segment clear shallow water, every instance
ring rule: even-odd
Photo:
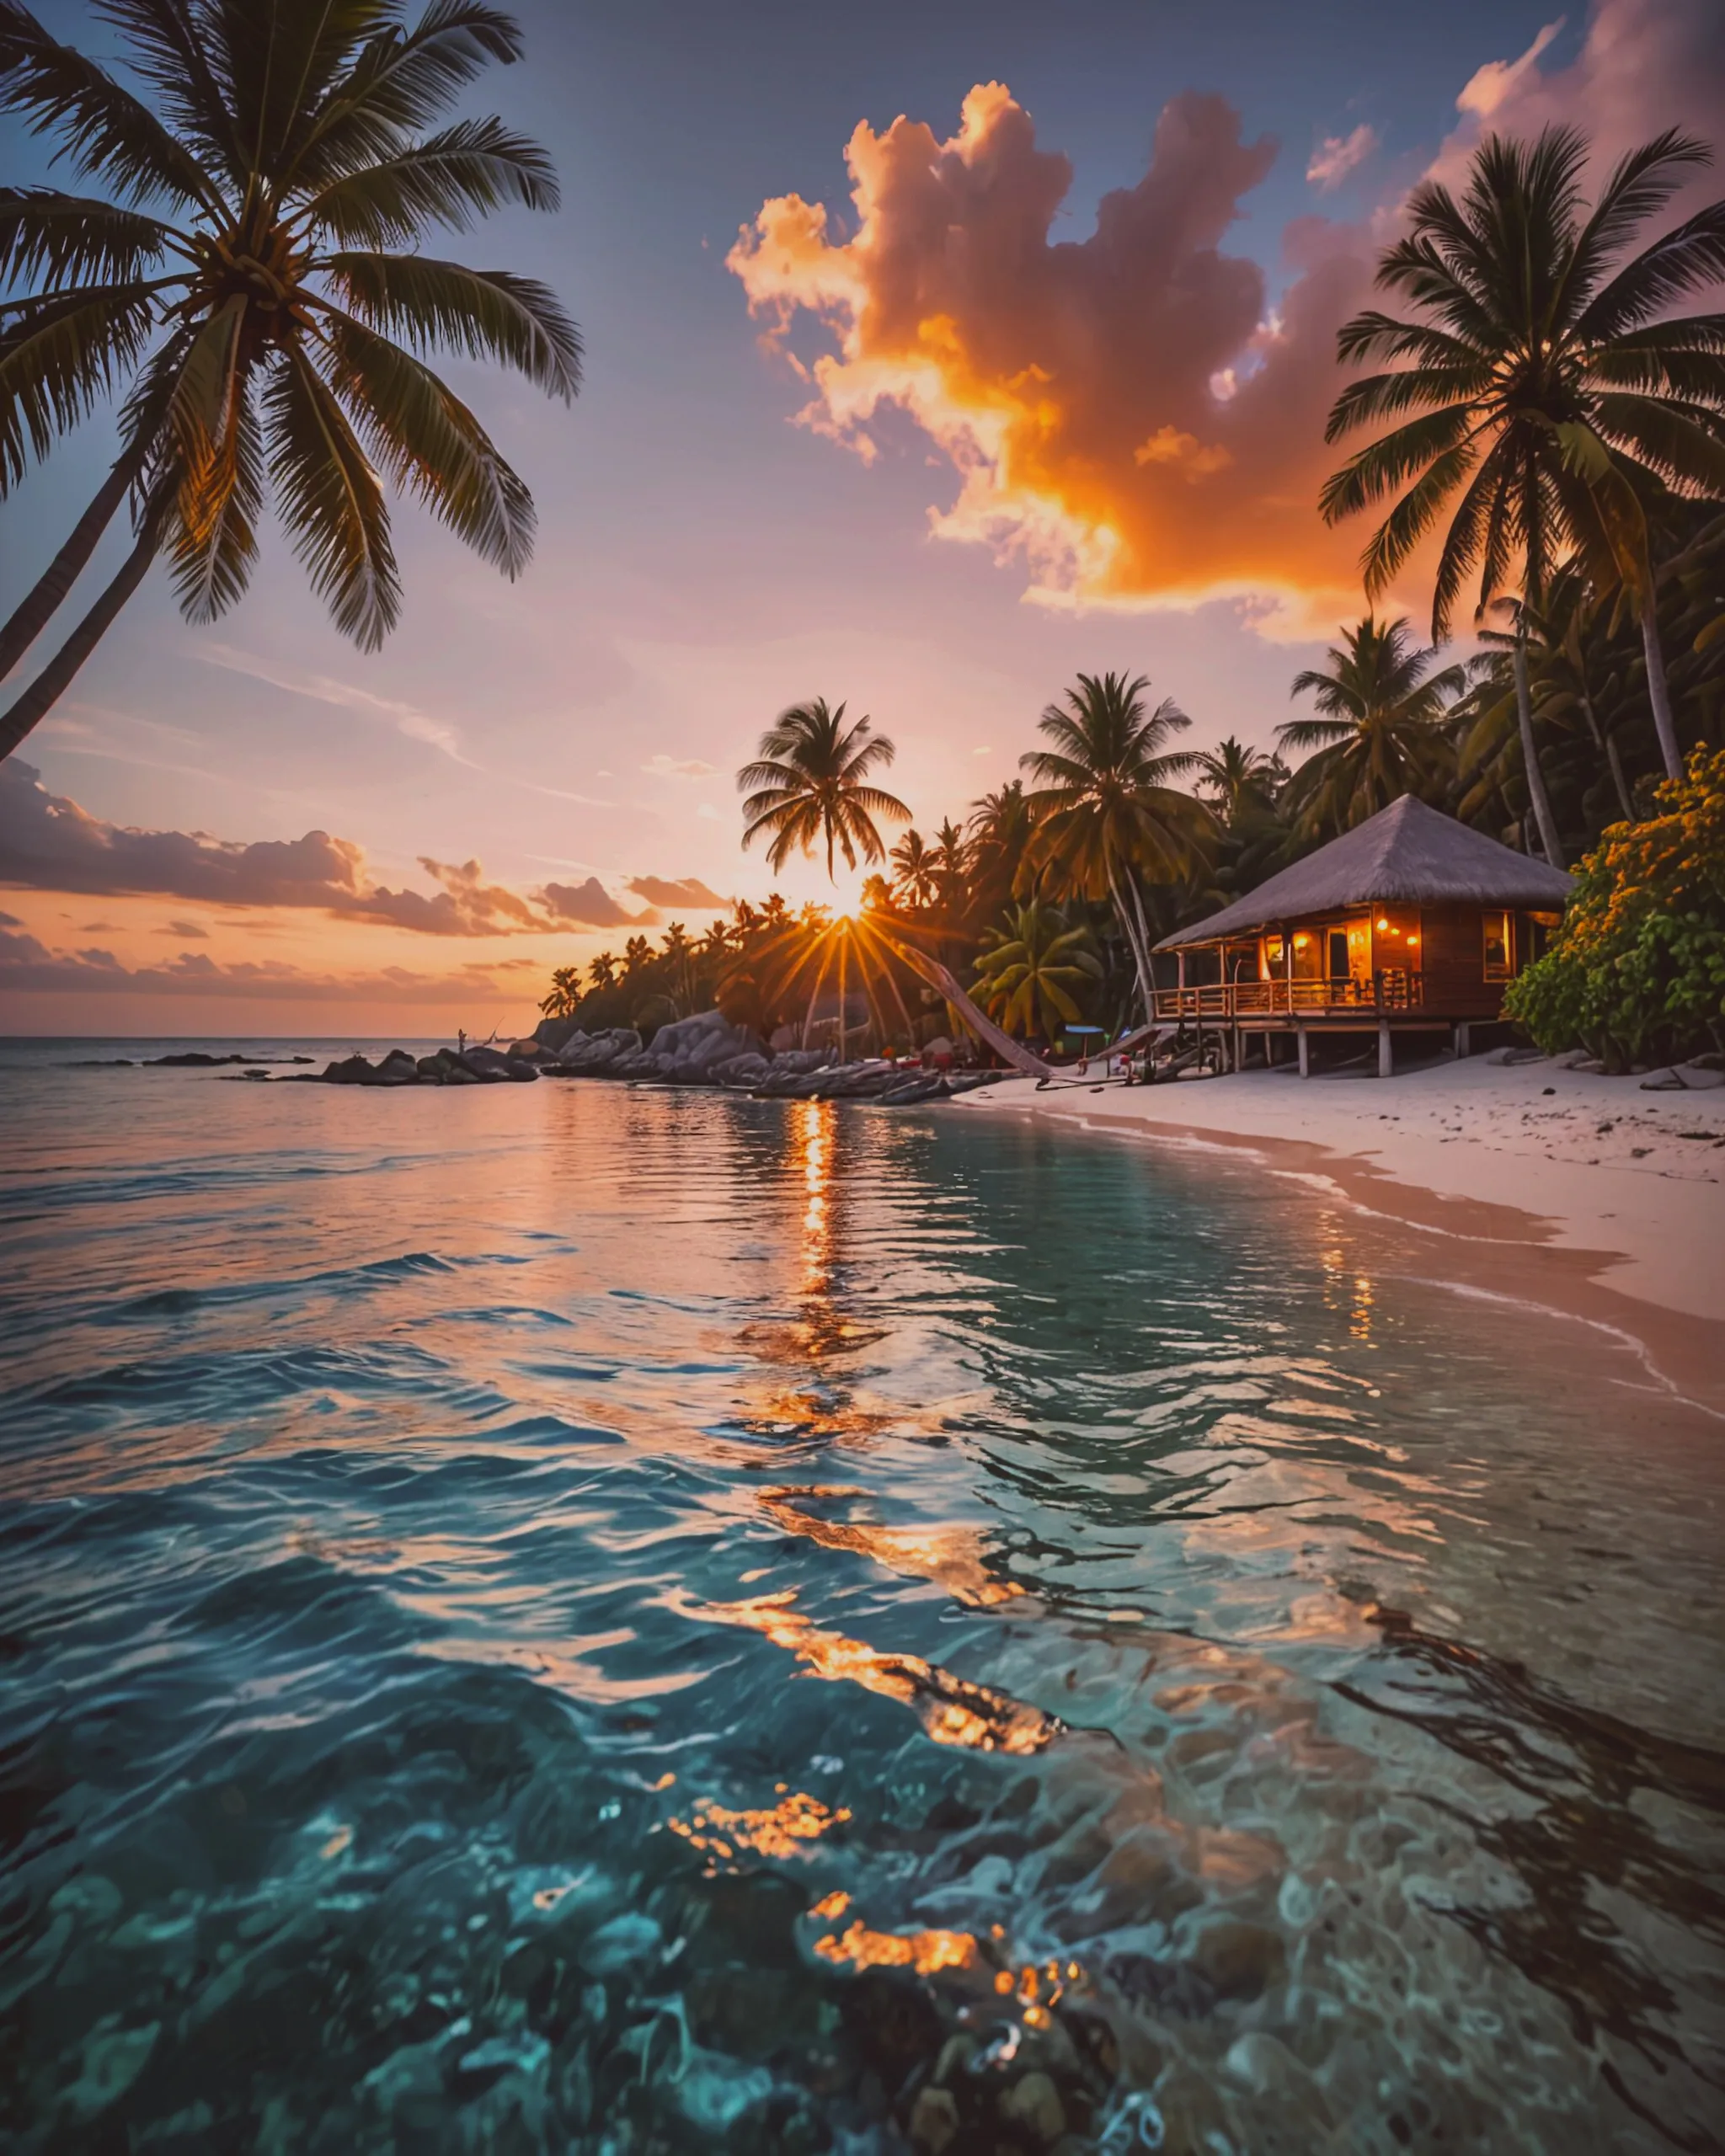
[[[54,1051],[0,1050],[0,2132],[20,2148],[887,2150],[952,2107],[957,2148],[1044,2146],[1046,2072],[1076,2146],[1220,2151],[1707,2149],[1720,2137],[1725,1774],[1718,1444],[1590,1335],[1430,1285],[1433,1248],[1242,1166],[951,1111],[903,1114],[571,1084],[408,1095],[239,1084],[193,1072],[56,1069]]]

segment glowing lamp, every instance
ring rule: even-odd
[[[1406,940],[1409,948],[1418,947],[1420,939],[1417,934],[1410,934]]]
[[[1390,928],[1390,923],[1386,918],[1379,918],[1375,924],[1377,930],[1381,932],[1388,931]]]
[[[1297,950],[1303,950],[1308,947],[1310,941],[1309,936],[1304,933],[1295,934],[1294,940],[1294,947]]]

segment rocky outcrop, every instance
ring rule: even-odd
[[[836,1065],[830,1049],[768,1050],[752,1032],[714,1010],[666,1024],[645,1042],[636,1030],[620,1027],[589,1034],[569,1021],[547,1021],[530,1038],[513,1042],[506,1053],[488,1044],[418,1057],[396,1049],[375,1065],[359,1054],[330,1063],[312,1082],[377,1086],[529,1083],[538,1078],[606,1077],[627,1081],[703,1086],[750,1093],[756,1097],[875,1101],[891,1106],[911,1106],[996,1081],[1002,1072],[940,1073],[877,1059]]]

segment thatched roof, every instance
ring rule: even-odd
[[[1464,904],[1541,910],[1562,908],[1573,888],[1570,875],[1512,850],[1408,794],[1213,915],[1162,940],[1157,949],[1204,943],[1359,905]]]

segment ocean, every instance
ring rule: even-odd
[[[1248,1159],[942,1107],[898,1112],[583,1082],[390,1092],[260,1082],[136,1060],[181,1043],[0,1043],[0,2134],[17,2150],[1036,2151],[1703,2150],[1721,2136],[1725,1726],[1719,1433],[1608,1337],[1448,1282],[1439,1237],[1418,1236]],[[360,1044],[277,1042],[248,1054],[328,1056]]]

